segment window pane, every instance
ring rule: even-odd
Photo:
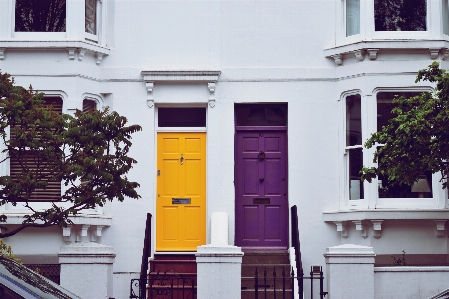
[[[206,108],[158,108],[158,126],[161,127],[206,127]]]
[[[96,6],[97,0],[85,0],[85,32],[88,33],[95,35],[97,34],[96,30]]]
[[[287,126],[287,104],[241,104],[235,106],[236,116],[236,126]]]
[[[346,97],[346,146],[361,145],[362,143],[361,118],[361,95],[354,95]]]
[[[427,31],[426,22],[426,17],[427,13],[426,6],[426,0],[374,0],[375,16],[375,31]]]
[[[15,32],[66,32],[66,0],[16,0],[15,15]]]
[[[350,36],[355,35],[360,33],[360,0],[347,0],[346,3],[346,36]]]
[[[443,29],[443,33],[447,35],[449,35],[449,7],[448,0],[443,0],[442,14]]]
[[[429,172],[422,175],[417,182],[412,185],[390,186],[388,182],[388,178],[380,175],[378,178],[379,188],[379,198],[429,198],[433,197],[432,192],[432,174]],[[402,96],[406,98],[419,95],[422,93],[420,92],[382,92],[377,94],[377,131],[381,130],[383,126],[388,125],[390,119],[395,116],[391,112],[395,105],[391,101],[397,96]]]
[[[354,149],[350,149],[346,152],[349,156],[349,188],[350,200],[356,200],[364,198],[363,193],[364,195],[363,188],[363,184],[360,179],[360,172],[363,166],[362,148],[358,148]]]

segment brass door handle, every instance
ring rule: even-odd
[[[180,159],[180,163],[182,166],[184,162],[184,158],[182,153]]]

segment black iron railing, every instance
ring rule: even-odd
[[[299,232],[299,231],[297,207],[298,206],[294,205],[291,208],[291,232],[292,246],[295,250],[296,272],[300,278],[304,276],[304,274],[302,265],[300,245]],[[302,279],[298,279],[298,295],[299,293],[301,297],[302,296],[304,288]]]
[[[290,273],[286,272],[284,268],[277,274],[275,267],[271,276],[264,268],[263,273],[259,274],[257,267],[254,274],[254,281],[255,299],[265,299],[269,298],[278,299],[294,299],[295,289],[295,285],[294,280],[296,279],[301,282],[302,285],[303,280],[310,280],[310,289],[311,299],[314,299],[314,281],[319,280],[319,298],[323,299],[328,293],[323,291],[323,286],[324,278],[321,266],[312,266],[311,269],[310,276],[295,276],[295,270],[292,268]],[[301,291],[300,298],[302,298],[303,294]]]
[[[148,290],[148,299],[196,299],[196,286],[194,278],[188,277],[168,271],[162,272],[161,270],[156,272],[150,272],[148,278],[144,280],[138,279],[133,279],[131,282],[131,293],[130,298],[141,299],[146,297],[139,297],[139,293],[142,286]]]
[[[24,264],[25,266],[34,271],[49,279],[54,282],[58,284],[60,284],[60,279],[61,265],[59,264]]]
[[[151,227],[152,215],[151,213],[147,213],[144,242],[142,257],[140,275],[139,279],[132,279],[130,287],[130,298],[146,299],[146,285],[148,274],[148,260],[151,255]],[[134,287],[138,286],[137,291]]]

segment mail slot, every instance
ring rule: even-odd
[[[172,204],[191,204],[191,198],[172,198]]]
[[[256,204],[270,204],[270,198],[264,197],[256,197],[254,198],[253,199],[253,203]]]

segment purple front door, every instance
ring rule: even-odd
[[[236,245],[247,247],[277,247],[288,248],[288,207],[287,186],[286,131],[265,130],[263,131],[237,131],[236,136],[235,171],[236,209]]]

